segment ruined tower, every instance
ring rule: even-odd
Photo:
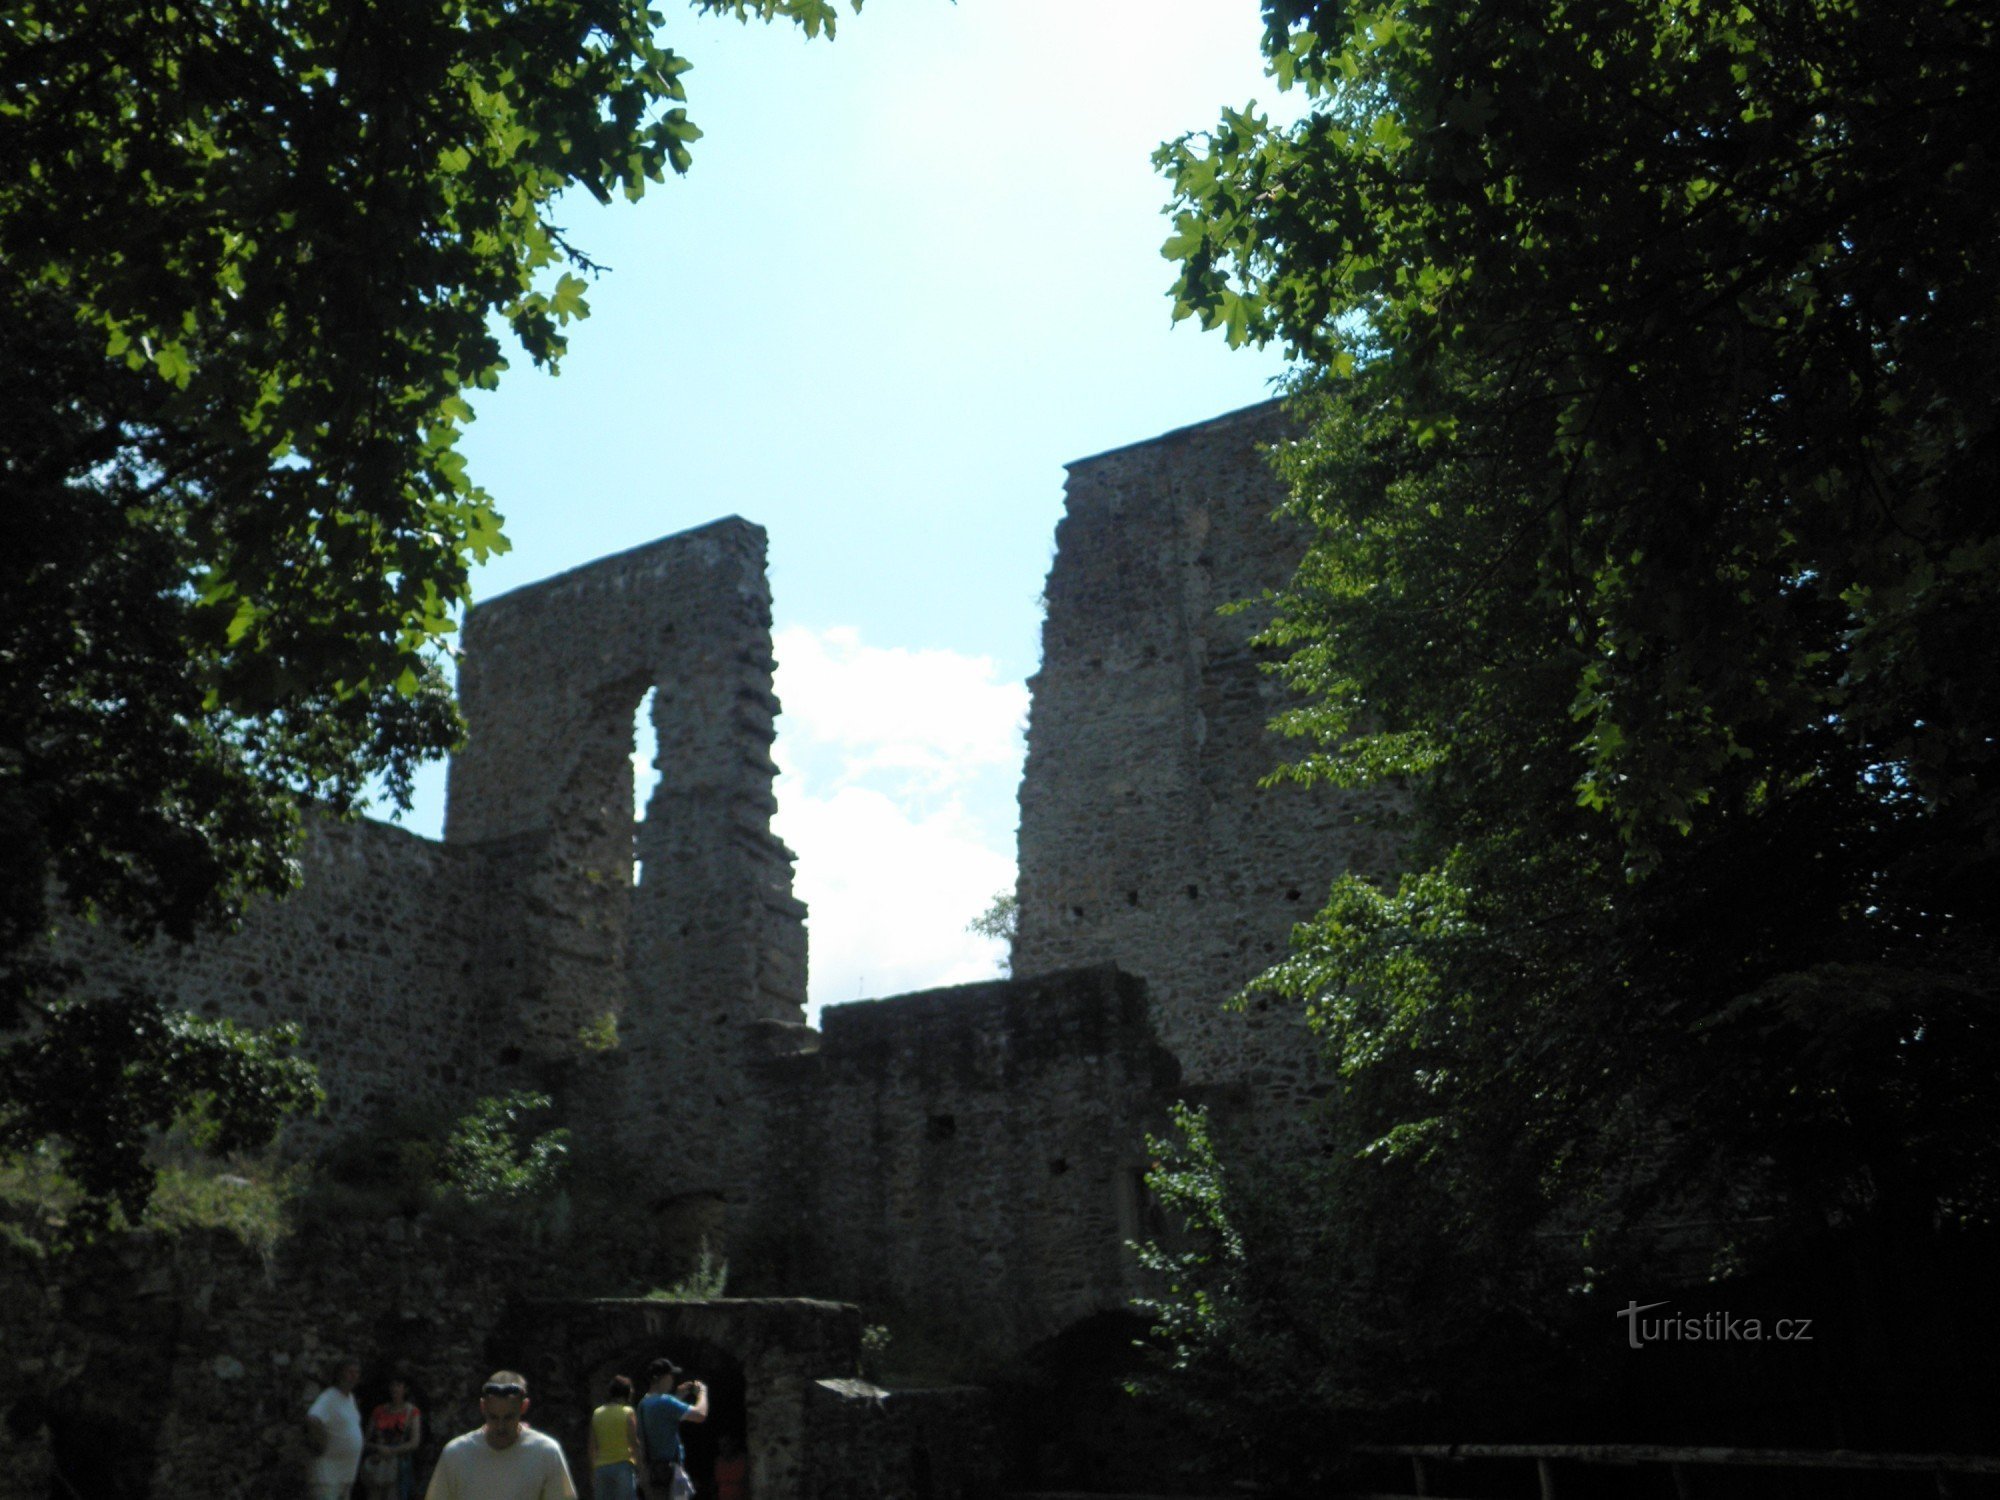
[[[1332,879],[1349,870],[1386,878],[1396,863],[1387,792],[1345,793],[1258,784],[1295,749],[1266,727],[1286,696],[1250,639],[1270,618],[1257,601],[1288,579],[1306,544],[1303,531],[1273,518],[1286,495],[1263,453],[1288,435],[1281,404],[1272,401],[1072,463],[1048,586],[1041,669],[1033,681],[1027,759],[1021,790],[1019,917],[1013,971],[1024,978],[1080,964],[1110,962],[1145,981],[1158,1036],[1182,1066],[1184,1096],[1213,1103],[1245,1123],[1289,1120],[1319,1088],[1311,1047],[1294,1014],[1254,1002],[1241,1014],[1222,1004],[1283,954],[1290,925],[1320,908]]]

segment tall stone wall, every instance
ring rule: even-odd
[[[1126,1242],[1140,1233],[1145,1130],[1158,1125],[1176,1067],[1153,1039],[1141,986],[1110,968],[961,987],[827,1009],[817,1052],[769,1059],[759,1067],[771,1147],[755,1180],[753,1253],[778,1256],[777,1274],[812,1278],[802,1291],[863,1300],[928,1319],[966,1349],[1021,1350],[1094,1312],[1121,1305],[1137,1286]]]
[[[1248,641],[1268,617],[1266,611],[1218,612],[1283,584],[1303,550],[1304,536],[1271,520],[1284,496],[1261,451],[1287,434],[1275,401],[1071,464],[1047,598],[1041,669],[1031,683],[1028,753],[1020,797],[1019,920],[1013,971],[1025,977],[1086,963],[1113,962],[1146,981],[1160,1038],[1182,1063],[1191,1095],[1220,1097],[1281,1121],[1319,1086],[1295,1017],[1254,1003],[1247,1015],[1224,1011],[1221,1003],[1282,954],[1291,924],[1319,907],[1333,878],[1348,869],[1383,877],[1395,868],[1395,842],[1382,822],[1391,795],[1256,786],[1285,757],[1286,743],[1266,729],[1283,696]]]
[[[300,1146],[353,1127],[398,1101],[467,1097],[486,1081],[501,1049],[482,1022],[484,1001],[510,993],[521,962],[483,860],[387,825],[362,821],[311,824],[302,854],[302,889],[289,899],[258,901],[236,933],[187,944],[164,942],[136,948],[102,929],[71,923],[60,934],[55,951],[80,967],[86,994],[111,995],[128,984],[163,991],[188,1010],[260,1026],[288,1020],[303,1029],[302,1055],[317,1065],[328,1099],[320,1120],[298,1122],[291,1134]]]
[[[744,1053],[757,1026],[804,1031],[805,908],[791,896],[791,855],[771,832],[774,715],[764,532],[733,517],[659,541],[482,603],[469,613],[459,686],[469,741],[452,762],[443,845],[373,821],[312,826],[299,889],[288,899],[258,904],[235,935],[135,949],[109,933],[72,923],[56,946],[84,972],[86,993],[109,994],[128,982],[162,990],[190,1009],[256,1024],[296,1021],[330,1096],[325,1115],[292,1131],[306,1150],[412,1100],[454,1107],[502,1089],[559,1084],[579,1137],[614,1141],[638,1126],[702,1131],[701,1151],[649,1153],[645,1203],[668,1210],[661,1241],[691,1245],[712,1228],[720,1236],[762,1141]],[[650,691],[661,777],[642,821],[633,819],[634,714]],[[588,1058],[585,1042],[615,1020],[622,1043],[614,1058]]]
[[[770,619],[762,529],[731,517],[597,562],[478,605],[468,617],[459,687],[469,740],[451,764],[445,837],[450,844],[492,846],[516,866],[530,948],[540,966],[514,1024],[528,1049],[555,1059],[573,1053],[579,1029],[616,1014],[636,1060],[630,1074],[659,1097],[727,1097],[727,1077],[690,1074],[709,1053],[685,1044],[719,1023],[802,1019],[805,982],[803,907],[790,895],[791,855],[769,830],[773,784]],[[651,689],[661,777],[636,836],[632,817],[634,712]]]

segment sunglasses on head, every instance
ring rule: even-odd
[[[526,1389],[523,1385],[512,1383],[488,1383],[482,1387],[481,1397],[508,1398],[526,1397]]]

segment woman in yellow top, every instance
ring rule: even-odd
[[[608,1401],[593,1412],[590,1423],[588,1449],[593,1488],[593,1500],[635,1500],[639,1446],[637,1416],[631,1404],[634,1388],[630,1379],[619,1374],[610,1381]]]

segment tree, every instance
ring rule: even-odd
[[[1267,4],[1265,47],[1278,82],[1309,92],[1309,118],[1283,130],[1247,110],[1160,153],[1176,190],[1177,313],[1295,352],[1303,437],[1279,457],[1313,541],[1268,633],[1303,704],[1281,722],[1312,745],[1290,773],[1306,780],[1409,785],[1411,871],[1393,891],[1344,880],[1262,986],[1304,1004],[1341,1078],[1320,1185],[1268,1243],[1411,1234],[1381,1176],[1412,1172],[1442,1230],[1421,1254],[1433,1271],[1500,1273],[1535,1311],[1639,1264],[1651,1220],[1699,1205],[1722,1225],[1706,1248],[1716,1271],[1774,1260],[1838,1226],[1989,1225],[2000,1202],[1994,1099],[1999,701],[1985,643],[2000,629],[2000,532],[1995,519],[2000,163],[1980,100],[2000,78],[1994,17],[1946,3],[1913,17],[1855,1]],[[1407,1263],[1349,1291],[1378,1330],[1412,1307]],[[1449,1366],[1418,1348],[1377,1392],[1437,1390]],[[1535,1241],[1567,1246],[1567,1274],[1541,1276]],[[1363,1360],[1374,1345],[1348,1331],[1329,1357]]]
[[[0,463],[0,835],[0,1026],[30,1018],[63,984],[39,950],[57,905],[133,935],[183,938],[234,919],[250,895],[289,887],[304,807],[349,814],[375,775],[402,801],[414,766],[453,744],[459,724],[438,666],[474,564],[505,546],[490,498],[469,475],[457,442],[472,414],[463,394],[499,380],[503,323],[537,364],[555,365],[596,267],[554,220],[557,194],[574,185],[605,201],[687,169],[697,130],[682,107],[687,60],[654,39],[662,18],[637,0],[183,1],[174,5],[18,0],[0,22]],[[697,0],[696,9],[832,31],[831,0]],[[9,1084],[32,1094],[40,1084],[17,1051]]]
[[[1005,963],[1010,970],[1012,945],[1017,935],[1019,915],[1017,894],[1011,890],[1002,890],[996,894],[987,908],[967,924],[967,931],[978,936],[1007,943],[1010,955]]]
[[[151,1198],[157,1176],[145,1152],[150,1138],[176,1124],[186,1125],[194,1143],[217,1152],[245,1150],[267,1143],[288,1114],[316,1107],[323,1095],[309,1065],[289,1053],[299,1038],[291,1026],[258,1033],[226,1022],[170,1011],[154,996],[130,991],[112,1000],[51,1006],[35,1034],[0,1053],[0,1097],[10,1102],[0,1119],[0,1145],[19,1150],[57,1139],[82,1191],[76,1227],[88,1233],[105,1227],[114,1204],[136,1225]]]

